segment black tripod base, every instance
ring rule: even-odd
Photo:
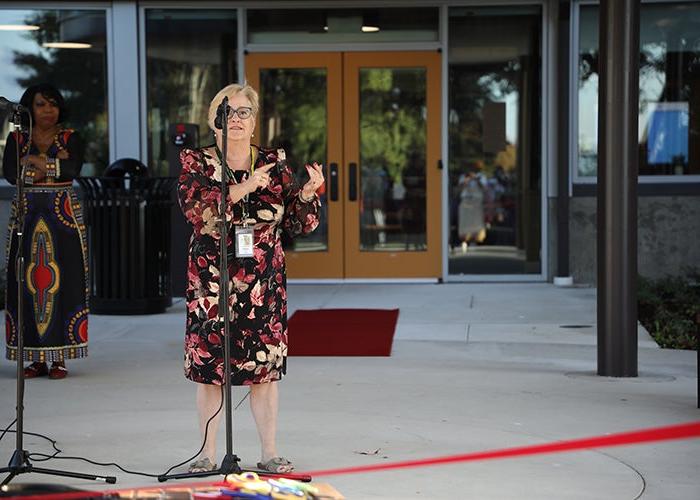
[[[233,454],[226,454],[223,459],[221,466],[219,469],[222,475],[235,474],[239,474],[243,472],[238,463],[240,460],[237,455]]]
[[[291,479],[303,482],[309,482],[312,480],[311,476],[279,473],[273,473],[256,470],[242,470],[238,464],[240,460],[235,454],[226,454],[220,467],[211,471],[162,475],[157,478],[159,482],[164,482],[171,479],[187,479],[212,476],[217,475],[240,474],[246,472],[254,472],[259,476],[285,477]]]
[[[24,450],[15,450],[9,462],[8,467],[0,468],[0,474],[8,473],[8,475],[0,484],[0,486],[6,486],[12,479],[18,475],[26,473],[35,473],[98,481],[103,481],[110,484],[116,483],[116,477],[110,476],[102,476],[65,471],[36,467],[29,462],[28,453]]]

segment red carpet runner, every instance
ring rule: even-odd
[[[387,310],[383,309],[318,309],[314,310],[297,310],[288,321],[289,340],[288,351],[289,356],[390,356],[395,328],[399,313],[398,309]]]

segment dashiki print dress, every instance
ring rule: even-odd
[[[282,150],[267,150],[252,147],[255,168],[276,162],[270,172],[271,184],[250,194],[247,202],[248,226],[254,228],[254,257],[237,258],[234,253],[234,226],[241,223],[244,200],[227,205],[226,220],[232,221],[227,239],[230,299],[231,367],[233,385],[250,385],[280,380],[286,372],[287,342],[287,302],[285,260],[281,239],[282,231],[291,237],[308,234],[318,226],[320,202],[317,196],[307,202],[300,198],[300,189],[284,159]],[[222,385],[224,372],[224,350],[218,309],[219,301],[219,221],[221,165],[216,147],[197,149],[184,149],[180,156],[182,167],[178,185],[179,201],[184,214],[193,229],[188,255],[187,317],[185,341],[185,376],[193,382]],[[242,182],[249,176],[249,171],[229,171],[228,186]]]
[[[24,275],[23,329],[24,333],[24,361],[37,362],[58,362],[87,356],[88,338],[88,292],[87,247],[81,207],[72,188],[73,179],[79,175],[83,161],[83,144],[78,134],[72,130],[65,129],[58,132],[49,148],[43,154],[50,158],[59,158],[59,153],[66,152],[69,158],[60,160],[60,171],[54,180],[25,186],[24,199],[26,210],[23,235]],[[17,234],[17,199],[12,202],[6,252],[7,283],[5,316],[6,332],[6,358],[13,360],[17,357],[18,315],[16,260],[18,247]],[[17,182],[16,148],[21,156],[42,154],[33,143],[29,145],[28,134],[12,132],[8,137],[3,159],[3,174],[12,185]]]

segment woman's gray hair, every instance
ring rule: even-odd
[[[208,124],[211,130],[215,130],[214,121],[215,121],[217,109],[224,97],[228,97],[230,101],[235,95],[242,94],[247,98],[250,103],[254,117],[257,116],[259,108],[259,99],[257,91],[252,87],[246,83],[247,84],[230,84],[219,91],[212,100],[209,107],[208,116]]]

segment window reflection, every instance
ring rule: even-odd
[[[106,72],[107,64],[105,14],[103,10],[0,10],[0,25],[6,26],[0,33],[0,57],[3,63],[2,77],[0,81],[0,95],[17,102],[28,86],[44,82],[52,84],[59,89],[65,99],[69,115],[67,125],[79,131],[85,143],[85,161],[81,174],[86,175],[100,174],[109,161]],[[11,126],[2,115],[2,121],[0,137],[0,158],[4,149],[4,143]]]
[[[236,38],[237,26],[235,10],[222,10],[148,9],[146,13],[146,53],[148,128],[148,164],[155,175],[173,175],[179,168],[176,151],[181,146],[196,147],[214,142],[206,121],[210,101],[218,91],[226,85],[237,80],[236,57]],[[186,131],[185,144],[177,135],[176,123],[182,125],[181,129]]]
[[[700,32],[700,7],[697,3],[675,2],[661,5],[641,4],[640,17],[639,128],[639,175],[700,175],[700,125],[697,110],[700,106],[698,79],[700,72],[700,44],[697,37]],[[595,177],[597,172],[598,71],[599,57],[598,22],[599,6],[580,6],[578,100],[578,161],[577,172],[579,177]]]
[[[323,69],[302,68],[304,69],[264,69],[260,71],[260,92],[261,98],[260,121],[260,144],[266,147],[279,147],[284,149],[290,166],[293,170],[300,186],[309,179],[304,164],[316,161],[327,166],[327,71]],[[321,199],[321,214],[319,227],[308,236],[284,242],[286,248],[296,251],[324,251],[328,249],[328,226],[326,190],[324,186],[319,194]],[[324,175],[328,178],[327,168]]]
[[[360,247],[362,251],[426,251],[426,245],[426,70],[422,68],[397,69],[389,68],[362,68],[360,72],[360,180],[361,194],[360,217]]]
[[[515,7],[481,8],[458,7],[450,9],[449,23],[448,122],[449,154],[449,249],[448,266],[450,274],[519,274],[540,272],[541,227],[541,159],[540,155],[541,105],[540,77],[541,73],[541,10],[537,7]]]

